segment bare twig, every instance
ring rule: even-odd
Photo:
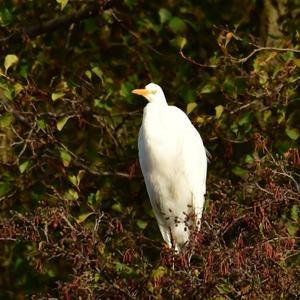
[[[232,111],[230,111],[230,114],[234,114],[239,111],[244,109],[252,105],[258,101],[255,100],[251,102],[241,106],[236,109]]]
[[[246,138],[242,140],[233,140],[220,135],[219,137],[224,140],[231,143],[238,144],[245,143],[249,141],[249,139],[246,139]]]
[[[30,142],[31,137],[34,129],[35,129],[35,124],[30,130],[26,139],[25,138],[25,142],[20,152],[17,157],[17,163],[25,151],[29,142]]]
[[[126,26],[125,22],[124,22],[117,16],[116,11],[116,10],[111,9],[109,10],[112,17],[118,22],[120,26],[130,33],[136,40],[140,41],[142,40],[139,34],[138,34],[132,30],[127,26]],[[163,55],[163,54],[153,47],[151,45],[145,44],[145,46],[154,52],[159,55]]]
[[[5,37],[0,39],[0,44],[13,43],[22,41],[23,36],[27,36],[30,38],[34,38],[39,35],[45,33],[54,31],[62,27],[71,25],[72,23],[76,23],[84,19],[90,18],[95,16],[99,14],[100,10],[100,5],[96,2],[86,6],[79,11],[75,11],[69,14],[53,19],[26,27],[20,32],[15,32]]]
[[[215,68],[218,66],[216,65],[211,65],[203,64],[199,63],[190,57],[185,56],[185,55],[181,49],[179,52],[179,53],[181,57],[191,63],[201,67],[208,68]]]
[[[72,230],[76,230],[74,227],[63,213],[60,213],[60,215],[64,220],[67,224]]]
[[[102,213],[101,211],[100,215],[97,216],[95,222],[94,229],[94,233],[96,233],[98,231],[99,225],[101,222],[104,215],[103,211]]]
[[[43,230],[42,230],[44,233],[47,243],[49,243],[48,232],[48,224],[49,223],[45,222]]]
[[[293,176],[289,174],[282,168],[281,168],[283,172],[279,172],[275,170],[273,170],[273,173],[287,177],[291,179],[295,185],[297,190],[299,191],[300,190],[299,185]]]
[[[257,187],[262,191],[273,196],[273,193],[263,188],[257,183],[255,183],[256,187]]]
[[[8,200],[7,199],[12,197],[13,196],[18,192],[16,190],[11,193],[7,195],[7,194],[1,197],[0,198],[0,202],[4,200]]]
[[[4,237],[2,238],[0,238],[0,240],[9,241],[15,241],[18,239],[14,238]]]
[[[244,63],[253,56],[257,53],[263,51],[270,51],[285,52],[289,52],[300,53],[300,50],[291,48],[286,48],[268,47],[260,47],[259,46],[255,45],[257,47],[258,47],[260,48],[258,48],[254,50],[247,56],[243,58],[239,59],[234,59],[237,60],[237,63]]]

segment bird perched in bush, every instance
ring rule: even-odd
[[[170,248],[174,248],[176,252],[181,251],[190,239],[192,230],[199,230],[204,202],[204,195],[206,191],[207,156],[201,137],[184,112],[175,106],[169,106],[167,102],[164,94],[160,86],[151,82],[143,89],[136,89],[131,92],[143,96],[148,100],[148,104],[144,108],[142,124],[139,133],[138,143],[139,159],[147,190],[158,225],[164,240]]]

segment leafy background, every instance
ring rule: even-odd
[[[299,51],[299,1],[210,1],[135,1],[28,1],[4,1],[0,9],[1,56],[0,93],[1,105],[0,128],[0,156],[1,160],[0,185],[0,298],[7,299],[138,299],[294,299],[300,296],[299,155],[299,120],[300,116],[299,93],[300,64]],[[206,203],[201,233],[193,238],[194,255],[189,267],[183,257],[177,257],[163,245],[147,196],[137,159],[137,137],[145,101],[130,94],[131,89],[145,86],[152,80],[164,88],[168,101],[186,111],[199,132],[212,156],[208,172]],[[176,264],[172,269],[173,256]]]

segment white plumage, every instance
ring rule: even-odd
[[[139,159],[149,197],[163,238],[170,248],[174,247],[177,252],[179,251],[186,245],[190,238],[190,228],[199,229],[204,202],[204,196],[206,189],[207,155],[201,137],[184,112],[175,106],[168,106],[163,92],[159,85],[150,82],[144,89],[138,89],[131,91],[133,93],[144,96],[149,102],[144,109],[143,119],[138,138]]]

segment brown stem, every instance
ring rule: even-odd
[[[44,33],[52,32],[61,27],[68,26],[73,23],[76,23],[84,19],[90,18],[95,16],[99,14],[100,10],[100,6],[97,2],[84,7],[80,10],[60,17],[36,24],[25,27],[22,31],[14,32],[8,36],[4,37],[0,39],[0,44],[6,45],[7,43],[11,44],[12,43],[17,43],[22,41],[24,36],[31,38],[35,38],[35,37]]]

